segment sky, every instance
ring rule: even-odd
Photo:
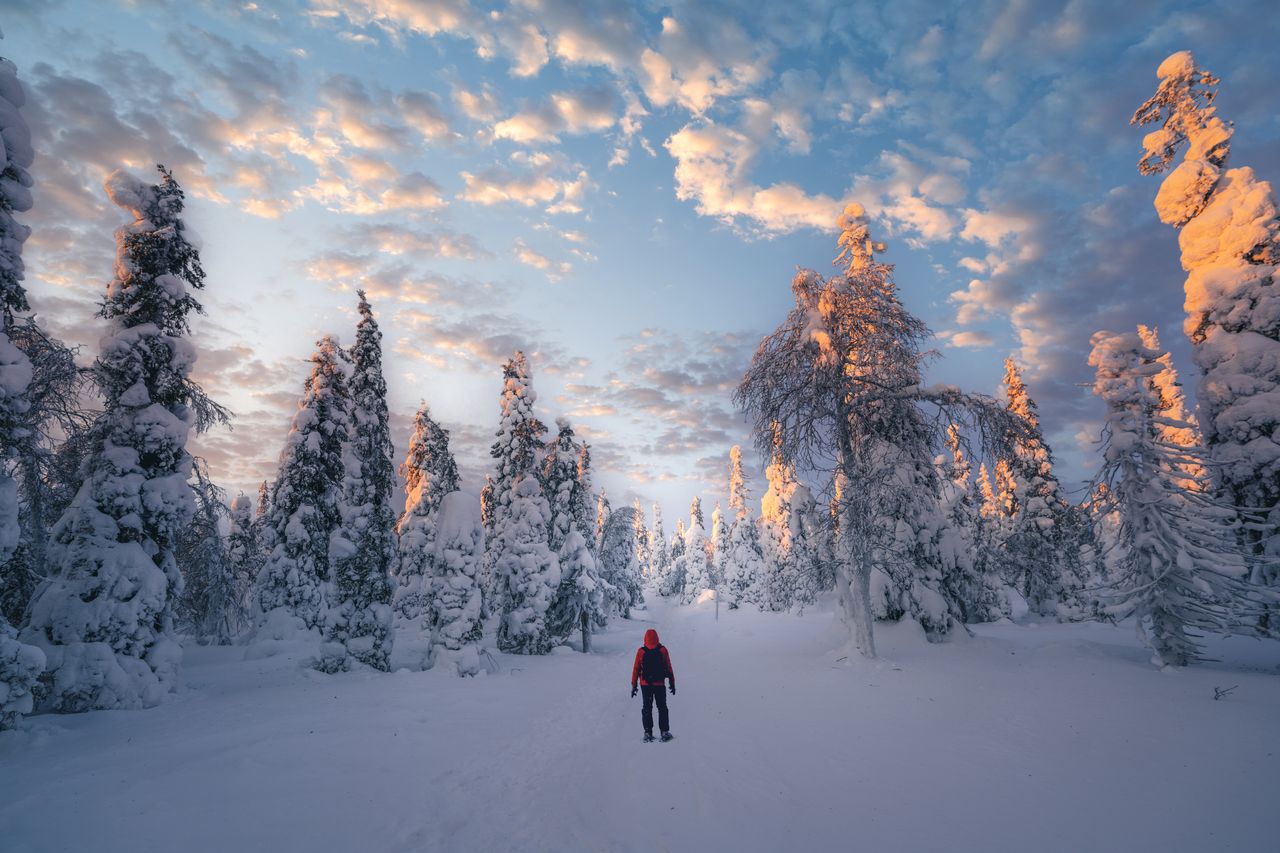
[[[851,200],[866,206],[906,303],[936,334],[931,380],[998,395],[1006,356],[1022,364],[1065,484],[1074,490],[1090,475],[1102,409],[1089,393],[1088,340],[1095,330],[1157,325],[1191,391],[1195,374],[1184,335],[1177,233],[1157,221],[1152,203],[1160,179],[1137,174],[1142,131],[1127,122],[1155,86],[1158,62],[1184,48],[1222,79],[1219,113],[1236,124],[1231,162],[1280,180],[1280,113],[1274,105],[1280,23],[1270,4],[1024,0],[961,2],[605,2],[601,0],[205,0],[0,0],[1,54],[17,63],[37,152],[26,283],[38,317],[90,359],[104,329],[93,308],[112,272],[113,232],[125,219],[102,192],[103,177],[120,166],[144,175],[163,162],[188,192],[187,221],[201,237],[207,314],[196,322],[197,378],[236,414],[233,428],[203,435],[194,447],[232,494],[273,475],[316,339],[329,332],[352,341],[357,287],[367,290],[382,328],[398,454],[405,451],[411,414],[424,399],[450,432],[468,490],[480,488],[497,419],[502,362],[517,348],[529,354],[542,420],[565,416],[592,445],[597,480],[615,504],[660,502],[670,531],[695,494],[710,506],[726,498],[729,447],[752,440],[730,397],[756,346],[791,307],[790,281],[798,266],[831,271],[837,213]],[[754,496],[765,488],[758,457],[747,455]]]

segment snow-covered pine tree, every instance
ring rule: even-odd
[[[682,603],[690,603],[696,600],[700,594],[711,586],[711,569],[708,552],[704,517],[699,496],[695,496],[691,502],[689,523],[685,529],[684,548],[680,570],[683,580],[681,595]]]
[[[649,531],[649,548],[650,560],[648,573],[651,587],[656,590],[661,590],[665,583],[670,570],[670,559],[669,548],[664,529],[660,505],[655,502],[653,506],[653,525]]]
[[[501,500],[502,511],[496,525],[498,539],[493,550],[499,554],[494,567],[499,586],[499,594],[503,603],[497,637],[498,649],[515,654],[547,654],[556,643],[548,628],[546,618],[561,577],[557,556],[549,547],[547,533],[551,520],[550,508],[535,474],[530,471],[519,475],[510,494]]]
[[[960,431],[956,424],[951,424],[947,429],[946,454],[938,456],[941,496],[945,525],[941,544],[944,563],[944,594],[957,607],[961,621],[967,623],[991,621],[1000,617],[999,589],[984,572],[985,564],[979,555],[979,507],[975,504],[971,482],[972,466],[965,452]]]
[[[14,312],[28,309],[23,283],[24,267],[20,251],[31,230],[15,220],[13,213],[28,211],[32,204],[29,169],[33,158],[29,130],[19,111],[25,100],[14,64],[0,56],[0,139],[4,167],[0,175],[0,588],[17,589],[24,599],[27,574],[24,564],[21,584],[8,579],[15,567],[7,565],[20,543],[18,486],[9,470],[27,433],[22,421],[31,407],[28,391],[33,376],[32,361],[9,340]],[[19,641],[4,612],[0,610],[0,731],[12,727],[21,716],[32,711],[35,684],[46,663],[43,650]]]
[[[193,465],[193,490],[196,508],[191,520],[180,532],[175,548],[175,558],[184,579],[184,588],[178,611],[180,627],[201,644],[228,645],[245,629],[246,623],[242,589],[237,586],[235,571],[228,548],[220,532],[221,521],[228,516],[224,492],[211,481],[204,460],[196,458]]]
[[[573,430],[567,419],[558,418],[558,438],[550,444],[543,470],[543,479],[550,501],[552,519],[548,544],[556,551],[561,570],[560,580],[547,615],[547,630],[557,643],[566,640],[576,631],[581,631],[583,652],[590,651],[590,627],[592,623],[604,624],[604,587],[598,576],[595,557],[581,530],[590,529],[590,507],[589,454],[576,443]]]
[[[1160,221],[1180,230],[1181,263],[1188,275],[1185,285],[1186,332],[1193,344],[1193,357],[1202,374],[1197,386],[1200,425],[1212,464],[1208,467],[1222,495],[1239,507],[1268,510],[1267,524],[1240,526],[1255,550],[1280,553],[1280,538],[1273,535],[1280,524],[1280,309],[1277,264],[1280,260],[1280,217],[1270,182],[1259,179],[1249,167],[1227,168],[1233,128],[1215,113],[1218,79],[1198,66],[1190,51],[1171,54],[1158,67],[1159,86],[1155,94],[1134,113],[1131,124],[1160,126],[1145,136],[1138,170],[1143,174],[1167,173],[1154,201]],[[1280,586],[1280,561],[1259,564],[1258,582]],[[1168,171],[1185,143],[1183,161]]]
[[[112,323],[92,369],[105,406],[80,491],[55,527],[49,549],[50,577],[36,594],[22,639],[40,646],[48,658],[48,691],[41,703],[46,709],[65,712],[112,708],[136,708],[157,704],[176,684],[182,653],[174,632],[175,609],[182,592],[182,580],[173,551],[195,508],[190,479],[193,463],[186,449],[187,436],[227,417],[190,378],[196,352],[188,339],[188,314],[202,310],[193,292],[204,287],[204,271],[181,217],[185,196],[171,174],[160,166],[160,182],[152,186],[121,170],[107,177],[106,188],[112,201],[132,214],[134,220],[116,231],[117,260],[99,315]]]
[[[474,499],[457,490],[443,495],[431,514],[433,535],[429,574],[433,579],[434,598],[429,609],[434,617],[431,658],[433,666],[441,666],[447,661],[452,662],[459,676],[476,675],[480,669],[480,648],[483,636],[483,595],[479,575],[484,549],[484,532]]]
[[[445,496],[458,490],[460,482],[455,460],[449,448],[449,433],[432,418],[428,405],[424,401],[415,416],[414,427],[406,457],[400,467],[406,494],[404,510],[397,524],[398,541],[393,606],[399,623],[417,628],[420,635],[428,637],[435,619],[431,604],[438,596],[434,586],[439,580],[431,574],[431,556],[436,550],[434,541],[437,516]]]
[[[599,552],[603,548],[604,532],[612,512],[611,506],[604,490],[602,488],[598,495],[597,502],[595,529],[596,550]]]
[[[556,420],[557,436],[547,447],[542,467],[542,480],[551,512],[551,521],[548,532],[548,545],[558,553],[574,523],[574,509],[575,485],[577,481],[579,449],[575,441],[573,428],[566,418],[560,417]]]
[[[250,611],[251,593],[264,561],[264,555],[258,539],[259,526],[252,502],[248,496],[240,493],[231,501],[228,512],[229,525],[226,546],[227,557],[234,588],[237,592],[240,611],[246,619]]]
[[[349,365],[337,340],[328,335],[318,341],[307,380],[284,447],[267,514],[261,525],[272,545],[254,592],[259,631],[277,636],[300,627],[310,630],[320,628],[327,608],[327,588],[330,578],[330,543],[342,521],[340,512],[345,476],[344,453],[350,432]]]
[[[1262,589],[1247,583],[1248,564],[1235,532],[1234,508],[1214,500],[1207,483],[1187,479],[1187,470],[1202,465],[1205,453],[1198,447],[1167,444],[1162,430],[1187,426],[1175,420],[1167,399],[1162,399],[1161,374],[1168,368],[1161,351],[1149,348],[1138,334],[1099,332],[1093,336],[1090,364],[1096,368],[1095,392],[1107,405],[1103,444],[1103,464],[1097,479],[1108,488],[1095,494],[1106,502],[1097,511],[1118,513],[1119,523],[1108,560],[1115,568],[1116,599],[1110,609],[1118,617],[1135,616],[1140,638],[1153,650],[1153,662],[1159,666],[1183,666],[1201,657],[1197,631],[1254,631],[1265,599]]]
[[[635,538],[635,545],[642,583],[648,583],[652,557],[650,545],[650,537],[641,500],[638,496],[633,499],[633,530]]]
[[[764,584],[768,609],[784,609],[790,606],[799,577],[793,538],[796,527],[793,523],[791,499],[797,485],[793,467],[786,462],[781,449],[782,434],[778,424],[771,429],[769,462],[765,470],[767,488],[761,500],[761,547],[767,569]]]
[[[1008,437],[1012,451],[1006,459],[1009,481],[1001,490],[1008,502],[1006,512],[1011,528],[1005,544],[1008,558],[1005,565],[1011,571],[1006,579],[1023,595],[1032,611],[1042,615],[1057,615],[1083,583],[1079,555],[1080,542],[1073,539],[1069,504],[1064,498],[1053,470],[1052,453],[1043,437],[1036,406],[1021,378],[1021,372],[1011,358],[1006,360],[1004,381],[1009,411],[1024,422],[1024,438]]]
[[[590,447],[584,441],[580,447],[577,465],[577,472],[571,497],[572,517],[594,555],[596,551],[597,539],[594,532],[596,510],[595,497],[592,483]]]
[[[685,574],[686,569],[683,557],[686,551],[685,544],[686,530],[683,518],[677,520],[677,525],[669,544],[669,568],[658,592],[664,596],[677,596],[683,593]]]
[[[491,453],[497,464],[492,500],[493,534],[484,557],[494,584],[494,608],[502,614],[498,632],[498,649],[521,654],[546,654],[554,643],[546,627],[546,613],[561,579],[557,558],[548,541],[552,514],[537,470],[544,450],[545,427],[536,417],[533,409],[536,399],[525,355],[518,351],[504,366],[504,383],[501,399],[501,421]]]
[[[352,367],[349,389],[351,410],[350,442],[345,459],[344,498],[340,534],[333,539],[332,590],[325,627],[326,641],[318,667],[325,672],[347,671],[357,664],[388,672],[393,633],[391,570],[396,554],[396,514],[391,501],[396,486],[385,377],[382,368],[382,335],[363,290],[358,291],[358,321],[354,344],[348,354]]]
[[[707,589],[715,590],[717,596],[722,595],[730,572],[736,571],[730,562],[729,541],[729,525],[725,520],[721,506],[718,502],[712,511],[711,532],[706,544],[708,559],[708,578]]]
[[[920,348],[929,330],[901,305],[890,267],[874,258],[885,246],[871,239],[862,206],[850,205],[838,221],[841,274],[826,279],[811,270],[801,270],[791,284],[797,304],[780,327],[762,342],[735,396],[752,421],[754,434],[763,453],[773,453],[775,423],[780,430],[783,458],[817,470],[834,468],[840,488],[835,564],[838,574],[837,591],[853,643],[866,657],[875,657],[871,607],[872,567],[885,566],[893,583],[894,595],[934,640],[945,636],[952,622],[947,601],[940,592],[942,570],[937,537],[942,526],[934,456],[943,443],[938,414],[953,421],[981,422],[980,435],[1003,435],[1014,419],[992,400],[947,387],[924,387],[921,379],[929,353]]]
[[[633,509],[629,506],[607,513],[597,564],[598,573],[605,586],[606,609],[624,618],[630,618],[630,610],[643,601],[639,564],[635,548]]]

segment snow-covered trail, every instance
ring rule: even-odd
[[[1270,850],[1280,833],[1280,811],[1275,808],[1276,721],[1280,719],[1280,643],[1218,642],[1213,649],[1228,662],[1164,674],[1151,668],[1128,627],[1089,625],[983,626],[978,637],[931,647],[908,626],[879,627],[883,663],[833,660],[843,637],[828,610],[797,616],[733,611],[714,621],[710,602],[679,608],[661,600],[595,638],[596,652],[588,657],[565,649],[545,658],[500,657],[501,673],[467,681],[442,672],[322,676],[284,658],[245,661],[239,649],[193,649],[188,654],[187,690],[153,711],[31,717],[20,731],[0,734],[0,848],[7,853],[150,851],[486,851],[821,850]],[[628,697],[631,658],[649,626],[656,627],[672,654],[680,693],[670,700],[674,743],[641,743],[640,700]],[[1227,700],[1213,701],[1212,687],[1240,685]]]

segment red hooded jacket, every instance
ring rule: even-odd
[[[637,683],[647,686],[660,686],[664,683],[661,678],[655,683],[647,680],[643,677],[642,665],[645,649],[660,649],[666,666],[667,677],[674,688],[674,674],[668,650],[660,644],[657,632],[653,629],[647,629],[644,638],[644,647],[638,649],[634,660],[631,681],[632,688],[636,687]]]

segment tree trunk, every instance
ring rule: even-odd
[[[589,617],[585,610],[581,613],[580,620],[580,624],[582,639],[582,653],[590,653],[590,636]]]
[[[837,418],[838,461],[837,475],[842,481],[841,498],[839,506],[839,529],[834,548],[834,559],[841,604],[845,612],[845,621],[855,644],[865,658],[872,659],[876,658],[870,602],[871,544],[864,535],[859,536],[867,527],[855,506],[856,495],[865,495],[863,491],[850,488],[855,481],[852,468],[853,454],[846,422]]]

